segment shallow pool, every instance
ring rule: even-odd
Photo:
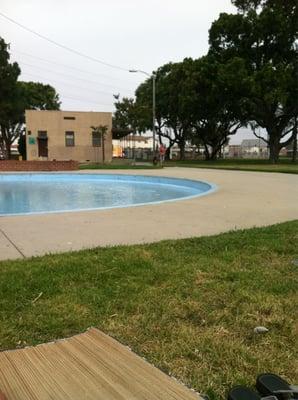
[[[24,174],[0,174],[0,215],[30,214],[86,210],[103,209],[141,205],[184,199],[207,194],[215,189],[215,185],[205,182],[184,179],[131,175],[103,174],[48,173],[28,173]]]

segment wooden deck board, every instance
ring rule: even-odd
[[[68,339],[18,350],[0,352],[0,391],[4,392],[9,400],[138,400],[197,400],[201,397],[148,363],[120,343],[96,329],[92,328],[86,332]]]

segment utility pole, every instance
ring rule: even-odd
[[[153,143],[153,163],[155,163],[156,157],[156,124],[155,126],[156,118],[156,75],[154,72],[150,74],[144,71],[132,69],[128,71],[131,73],[140,73],[144,74],[150,78],[152,79],[152,123]]]
[[[156,119],[156,76],[153,72],[152,77],[152,91],[153,95],[152,102],[152,115],[153,119],[152,123],[153,135],[153,162],[156,157],[156,127],[155,123]]]
[[[295,163],[297,159],[297,118],[295,118],[294,131],[293,149],[292,158],[292,162]]]

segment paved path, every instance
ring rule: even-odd
[[[206,196],[188,200],[160,204],[109,210],[41,215],[0,217],[0,260],[33,256],[108,245],[145,243],[168,239],[173,239],[215,234],[235,229],[263,226],[290,220],[298,219],[298,175],[287,174],[234,171],[212,170],[189,168],[166,168],[162,170],[127,170],[119,171],[105,170],[97,173],[109,173],[138,174],[187,178],[210,181],[218,185],[218,191]]]

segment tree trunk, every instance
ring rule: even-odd
[[[270,153],[269,158],[270,163],[275,164],[278,162],[279,158],[279,153],[280,149],[274,145],[270,145],[269,148]]]
[[[210,155],[208,145],[204,144],[205,151],[204,149],[205,161],[211,160],[210,159]]]
[[[211,154],[209,159],[211,160],[215,160],[217,159],[218,151],[219,153],[219,148],[213,147],[212,148]]]
[[[211,151],[210,160],[216,160],[218,156],[219,153],[221,155],[222,144],[220,143],[221,144],[216,144],[211,146]]]
[[[2,150],[4,154],[3,154],[6,159],[10,159],[11,157],[11,144],[12,144],[8,130],[5,126],[1,125],[1,133],[2,139],[1,137],[2,146]]]
[[[160,145],[163,144],[162,141],[162,137],[160,133],[158,133],[158,140]]]
[[[102,162],[105,163],[105,138],[103,134],[102,137]]]
[[[170,160],[171,148],[173,147],[174,143],[170,143],[168,147],[166,148],[165,159],[166,160]]]
[[[0,136],[0,155],[3,155],[4,157],[5,151],[5,147],[2,139]]]
[[[11,143],[9,139],[8,138],[4,138],[5,148],[5,156],[7,160],[11,159]]]
[[[166,160],[170,160],[170,155],[171,147],[167,147],[166,150],[165,154],[165,158]]]
[[[220,147],[216,146],[214,147],[210,145],[211,151],[209,150],[208,145],[204,144],[205,149],[204,153],[205,155],[205,159],[206,161],[215,160],[217,159],[217,156],[220,149]]]
[[[179,143],[180,155],[180,161],[186,160],[185,159],[185,143],[184,141],[180,141]]]
[[[270,163],[274,164],[278,162],[279,158],[279,154],[281,147],[279,140],[279,138],[277,134],[272,132],[269,133],[269,159]]]

